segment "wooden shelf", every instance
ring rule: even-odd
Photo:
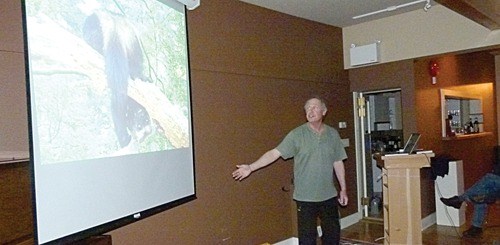
[[[462,140],[476,138],[484,137],[489,136],[493,134],[492,132],[481,132],[481,133],[463,134],[450,137],[444,137],[441,139],[447,141],[454,140]]]

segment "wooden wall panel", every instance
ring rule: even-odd
[[[217,1],[204,1],[200,7],[188,13],[189,41],[190,51],[196,172],[197,200],[112,232],[114,242],[118,244],[130,244],[145,241],[151,244],[161,244],[167,241],[172,244],[258,244],[283,240],[295,234],[291,212],[293,204],[290,200],[289,193],[282,191],[282,187],[290,188],[293,162],[280,160],[270,166],[257,172],[243,182],[235,182],[230,176],[236,164],[249,163],[277,145],[289,130],[305,122],[303,107],[306,100],[313,95],[321,95],[327,99],[329,111],[326,121],[337,128],[339,121],[346,121],[349,129],[339,130],[342,137],[354,140],[351,96],[348,90],[347,72],[342,70],[342,33],[340,29],[289,16],[237,1],[221,0]],[[349,196],[354,200],[356,196],[354,145],[348,148],[349,159],[347,164]],[[341,211],[345,217],[357,211],[357,204],[353,203]]]
[[[421,144],[435,152],[437,156],[445,156],[463,160],[465,190],[471,186],[487,172],[491,171],[494,158],[494,147],[498,144],[496,119],[497,113],[495,98],[495,63],[494,56],[488,52],[476,52],[467,54],[452,55],[436,58],[423,58],[415,61],[415,76],[417,123],[419,132],[423,133]],[[464,90],[483,95],[484,129],[494,134],[486,137],[454,141],[443,141],[441,134],[441,113],[439,89]],[[437,83],[433,85],[429,73],[429,63],[432,60],[436,61],[440,66]],[[422,196],[422,201],[428,204],[433,203],[434,194],[427,194],[426,201]],[[429,186],[428,193],[434,193],[433,187]],[[467,212],[472,210],[470,205]]]
[[[494,56],[488,52],[478,52],[460,55],[450,55],[434,59],[439,63],[440,71],[435,85],[431,84],[431,77],[429,73],[429,62],[434,58],[423,58],[412,61],[402,61],[354,69],[350,69],[349,74],[351,91],[369,91],[400,87],[402,92],[404,135],[416,131],[423,135],[419,142],[419,147],[432,150],[438,155],[446,154],[455,158],[464,160],[465,186],[469,187],[479,178],[491,169],[491,165],[494,155],[493,147],[497,144],[496,108],[494,91],[495,71]],[[485,130],[494,134],[490,137],[459,141],[443,141],[441,135],[441,114],[439,88],[473,90],[483,95],[483,106],[485,121]],[[422,218],[435,212],[434,183],[431,178],[431,170],[425,168],[421,170]]]
[[[0,164],[0,244],[3,244],[11,242],[20,242],[30,238],[33,234],[32,210],[30,178],[28,162],[21,162],[15,163]]]
[[[497,112],[494,87],[495,79],[495,65],[494,56],[488,52],[477,52],[468,54],[446,56],[434,59],[439,65],[440,71],[437,77],[437,84],[432,85],[428,69],[431,58],[420,59],[415,61],[415,74],[417,99],[418,123],[419,131],[423,132],[422,143],[432,149],[438,154],[446,154],[464,161],[465,188],[469,187],[484,174],[492,169],[492,163],[494,159],[494,146],[498,144],[496,139],[497,131],[496,118]],[[441,114],[439,89],[462,90],[483,95],[484,130],[494,133],[490,136],[466,140],[452,141],[443,141],[441,135]]]
[[[291,186],[291,161],[281,160],[240,183],[234,181],[230,176],[236,164],[247,163],[256,159],[266,150],[276,146],[287,131],[304,122],[303,104],[310,96],[319,94],[326,98],[329,105],[327,123],[337,127],[339,121],[347,122],[348,128],[339,131],[342,137],[354,140],[351,94],[348,89],[347,72],[343,70],[341,29],[278,13],[238,1],[228,0],[208,0],[195,10],[188,12],[188,25],[190,52],[196,171],[196,200],[110,232],[115,244],[257,244],[282,240],[294,235],[289,194],[281,189]],[[356,196],[356,169],[354,161],[354,146],[352,142],[351,147],[347,148],[349,159],[346,164],[349,195],[352,201]],[[16,10],[11,13],[16,21],[16,26],[20,26],[20,1],[9,1]],[[352,203],[341,211],[344,217],[357,211],[357,204]],[[16,88],[19,93],[24,92],[24,73],[14,76],[20,82]],[[16,55],[22,56],[22,46],[16,45]],[[22,33],[17,30],[15,40],[22,40]],[[8,31],[1,26],[2,39]],[[27,132],[25,126],[21,124],[19,131]],[[4,68],[3,72],[11,73],[11,68]],[[11,58],[0,61],[11,64]]]

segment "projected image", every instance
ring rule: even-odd
[[[29,65],[26,70],[29,95],[31,165],[34,202],[36,244],[65,244],[94,235],[100,234],[195,199],[194,150],[193,146],[186,18],[185,6],[174,0],[23,0],[25,40],[27,44],[26,59]]]
[[[47,164],[185,148],[190,146],[190,107],[185,19],[183,12],[166,7],[167,3],[154,0],[134,1],[121,1],[91,0],[81,1],[68,0],[64,1],[26,1],[27,38],[29,47],[30,73],[30,90],[32,103],[33,139],[41,164]]]

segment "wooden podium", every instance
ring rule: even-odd
[[[422,244],[421,219],[420,180],[420,168],[425,167],[430,167],[430,158],[434,156],[433,152],[425,154],[395,155],[380,156],[376,156],[377,164],[383,169],[383,195],[384,229],[384,244]]]

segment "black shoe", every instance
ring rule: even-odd
[[[463,201],[457,196],[454,196],[450,198],[440,198],[440,199],[446,206],[450,206],[455,208],[458,209],[461,207]]]
[[[477,238],[481,236],[482,232],[482,228],[477,227],[473,226],[472,225],[469,229],[463,232],[463,237],[470,238]]]

